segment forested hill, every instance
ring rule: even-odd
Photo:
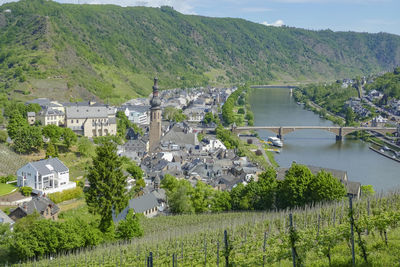
[[[0,90],[27,97],[41,96],[69,98],[74,97],[88,98],[92,93],[105,100],[120,102],[125,99],[149,93],[151,89],[151,78],[157,73],[162,88],[197,86],[211,84],[224,84],[240,82],[264,83],[273,80],[299,80],[332,79],[388,70],[400,64],[400,36],[382,33],[374,34],[346,32],[314,31],[285,27],[269,27],[240,19],[214,18],[180,14],[171,8],[122,7],[110,5],[73,5],[41,0],[25,0],[0,6]]]

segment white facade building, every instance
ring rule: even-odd
[[[202,149],[202,151],[207,151],[207,152],[211,151],[215,151],[219,149],[227,150],[226,149],[226,147],[220,140],[216,139],[211,139],[208,144],[203,146]]]
[[[39,194],[44,193],[51,193],[58,192],[76,187],[76,183],[69,181],[69,169],[57,158],[51,158],[47,159],[28,163],[19,169],[17,171],[17,186],[21,187],[26,186],[33,188],[33,193]]]
[[[147,125],[150,123],[150,106],[136,105],[128,105],[122,107],[122,112],[123,110],[126,116],[127,116],[128,120],[136,124]]]
[[[49,109],[45,109],[39,112],[38,116],[38,120],[40,120],[42,125],[44,126],[49,125],[55,125],[60,126],[64,125],[65,121],[65,113],[57,109],[47,108]]]
[[[99,136],[116,135],[117,131],[117,127],[115,114],[115,110],[112,108],[104,106],[70,106],[66,108],[66,116],[65,121],[66,127],[71,129],[78,134],[80,134],[90,138]]]

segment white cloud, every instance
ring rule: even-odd
[[[280,27],[284,25],[284,21],[280,19],[272,23],[268,23],[267,21],[262,22],[261,24],[265,25],[266,26],[271,26]]]

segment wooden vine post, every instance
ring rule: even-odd
[[[350,238],[351,238],[352,257],[352,263],[354,267],[355,265],[355,253],[354,236],[354,221],[353,212],[352,197],[353,196],[349,195],[349,214],[350,218],[351,234]]]

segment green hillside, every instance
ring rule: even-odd
[[[312,31],[286,27],[269,27],[240,19],[222,18],[212,18],[180,14],[171,8],[122,7],[109,5],[73,5],[41,0],[24,0],[19,2],[5,4],[0,7],[0,90],[20,98],[31,98],[38,96],[65,98],[87,98],[94,95],[111,102],[119,102],[135,96],[147,95],[151,88],[151,78],[156,74],[160,76],[161,88],[199,86],[213,84],[226,84],[242,82],[259,83],[282,80],[299,80],[332,79],[388,70],[400,64],[400,37],[386,33],[373,34],[348,32]]]

